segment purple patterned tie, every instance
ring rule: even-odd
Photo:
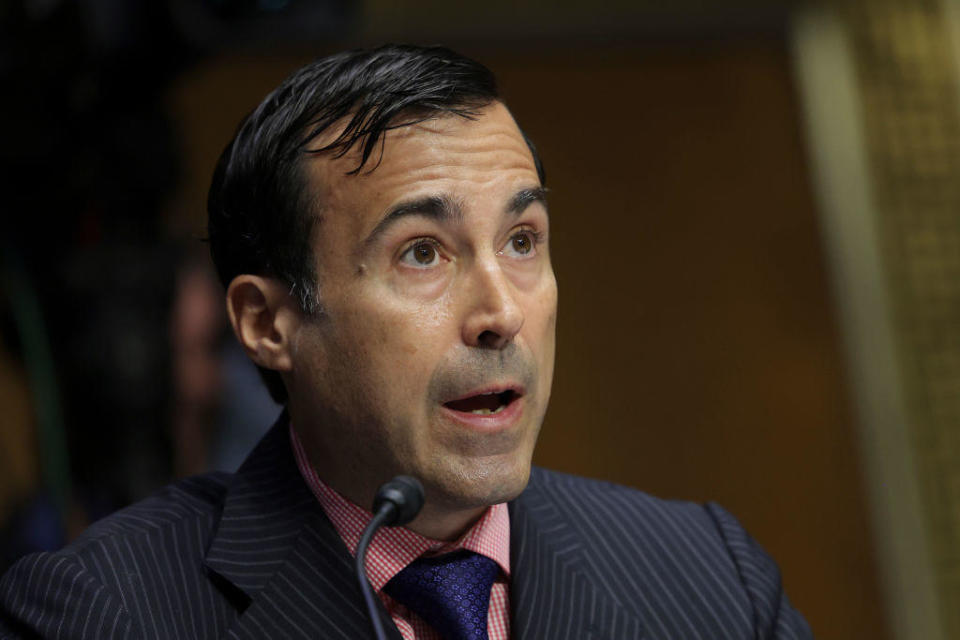
[[[447,640],[488,640],[487,621],[491,587],[500,569],[494,561],[486,557],[467,550],[459,551],[435,557],[417,559],[392,578],[383,588],[386,593],[418,615]]]

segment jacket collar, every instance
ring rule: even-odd
[[[284,563],[291,547],[305,525],[323,514],[298,476],[287,437],[288,415],[284,412],[242,465],[235,475],[226,495],[221,516],[206,556],[206,565],[229,582],[249,600],[256,596],[267,582]]]
[[[221,517],[205,558],[206,565],[229,598],[235,602],[240,614],[230,631],[231,637],[245,638],[281,637],[298,638],[359,638],[371,635],[371,628],[354,571],[353,558],[300,475],[290,444],[286,411],[240,467],[227,493]],[[380,605],[379,613],[390,638],[402,640],[385,609]]]

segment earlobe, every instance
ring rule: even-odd
[[[291,321],[293,299],[287,294],[287,289],[279,280],[248,274],[235,277],[227,289],[226,299],[227,313],[235,335],[249,357],[259,366],[276,371],[289,371],[292,367],[290,349],[293,327]]]

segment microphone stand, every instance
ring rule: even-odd
[[[374,500],[373,509],[374,516],[363,532],[357,547],[355,557],[355,568],[358,581],[377,640],[386,640],[386,636],[373,593],[365,572],[365,560],[368,547],[375,533],[381,526],[402,525],[414,519],[423,506],[424,496],[422,485],[417,479],[410,476],[398,476],[380,487]]]

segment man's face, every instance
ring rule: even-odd
[[[380,483],[401,472],[418,477],[426,487],[428,504],[447,510],[473,509],[511,499],[526,486],[534,444],[548,403],[553,371],[557,288],[547,249],[548,217],[532,155],[507,109],[495,102],[473,119],[447,115],[387,132],[381,163],[375,168],[377,153],[359,175],[344,175],[356,166],[359,156],[352,152],[339,159],[325,155],[305,161],[308,184],[322,208],[313,241],[322,315],[300,320],[291,340],[292,370],[286,377],[294,422],[322,479],[365,507]]]

